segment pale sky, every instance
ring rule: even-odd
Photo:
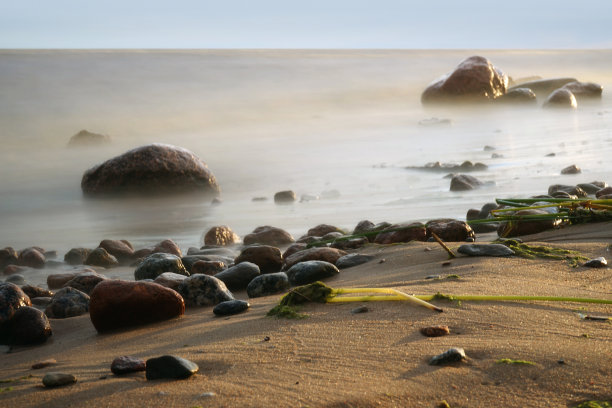
[[[0,0],[0,48],[521,48],[612,48],[612,0],[516,0],[508,2],[489,0],[261,0]]]

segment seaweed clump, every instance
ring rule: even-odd
[[[282,297],[278,305],[268,311],[267,316],[275,316],[281,318],[286,318],[301,319],[308,316],[304,314],[298,313],[298,306],[309,302],[326,303],[330,296],[332,296],[333,290],[332,288],[319,281],[310,284],[297,287],[293,289],[288,293]]]
[[[576,251],[559,248],[544,246],[534,246],[526,244],[514,239],[508,239],[500,242],[502,244],[513,250],[516,255],[528,259],[532,259],[539,258],[561,260],[567,260],[570,266],[575,267],[579,266],[583,262],[589,259]]]
[[[576,408],[612,408],[612,402],[608,401],[585,401],[573,407]]]
[[[535,363],[530,361],[524,360],[518,360],[507,358],[502,358],[504,359],[497,360],[496,363],[499,364],[521,365],[535,365]]]

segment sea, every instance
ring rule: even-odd
[[[138,249],[172,238],[183,250],[203,245],[203,236],[212,226],[227,225],[242,237],[263,224],[284,228],[297,239],[313,226],[326,222],[351,231],[360,220],[397,223],[442,218],[465,219],[467,210],[501,198],[545,194],[550,184],[577,184],[600,180],[612,182],[612,50],[1,50],[0,61],[0,248],[37,246],[56,251],[59,261],[71,247],[96,247],[102,239],[127,239]],[[83,197],[80,185],[84,170],[128,150],[149,143],[167,143],[191,150],[208,165],[222,188],[220,205],[203,196],[130,199],[94,199]],[[422,106],[419,97],[427,85],[473,54],[486,57],[513,79],[571,77],[604,85],[603,98],[579,103],[577,110],[543,110],[541,98],[536,104],[517,106]],[[486,164],[488,169],[471,173],[486,184],[473,191],[452,192],[446,173],[408,169],[436,161],[459,164],[467,160]],[[82,129],[107,135],[113,140],[109,145],[78,148],[67,147],[71,137]],[[290,205],[275,205],[273,195],[282,190],[295,190],[298,200]],[[562,168],[575,164],[583,170],[578,175],[561,175]]]

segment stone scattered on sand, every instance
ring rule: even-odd
[[[196,373],[199,369],[197,364],[181,357],[169,355],[159,357],[146,360],[146,380],[165,379],[185,379],[190,377]]]
[[[155,195],[183,193],[202,193],[216,196],[220,193],[220,189],[214,176],[203,161],[186,149],[166,144],[151,144],[133,149],[119,156],[113,158],[88,170],[83,174],[81,185],[84,194],[91,196],[134,194],[150,196]]]
[[[238,314],[243,312],[247,310],[250,306],[248,302],[241,300],[237,300],[233,300],[222,302],[216,305],[213,309],[213,313],[218,316],[226,316]]]
[[[297,263],[292,266],[286,271],[290,283],[294,285],[304,285],[335,276],[339,274],[339,269],[333,264],[328,262],[312,260],[313,261],[305,261]]]
[[[577,109],[577,102],[575,97],[573,93],[567,89],[560,88],[551,93],[545,101],[543,105],[544,108],[554,108]]]
[[[422,94],[421,101],[423,104],[440,102],[463,101],[488,101],[500,97],[506,93],[508,85],[508,77],[485,58],[480,56],[473,56],[465,59],[456,67],[452,73],[445,75],[428,86]]]
[[[239,264],[243,262],[250,262],[258,266],[262,274],[268,273],[272,273],[280,271],[283,263],[283,260],[280,249],[276,247],[267,245],[253,245],[243,249],[238,257],[234,260],[235,264]]]
[[[506,257],[511,256],[515,254],[513,250],[504,245],[500,244],[464,244],[459,247],[457,251],[462,254],[470,256],[478,256],[501,257]]]
[[[30,285],[25,285],[21,287],[21,288],[26,295],[31,299],[41,297],[52,297],[54,293],[50,291],[50,290]]]
[[[138,282],[118,280],[106,280],[97,285],[92,292],[89,309],[91,321],[98,332],[103,332],[116,329],[125,328],[171,319],[183,315],[185,308],[185,304],[182,298],[176,291],[151,282]]]
[[[294,239],[287,231],[276,227],[268,226],[259,226],[251,233],[246,235],[243,240],[245,245],[258,244],[277,246],[290,244],[296,241]]]
[[[171,272],[183,275],[189,276],[189,272],[185,268],[180,257],[171,254],[161,253],[154,253],[141,261],[134,272],[135,280],[148,279],[153,279],[165,272]]]
[[[64,256],[64,262],[70,265],[83,265],[87,259],[92,250],[87,248],[71,248]]]
[[[40,269],[44,268],[45,264],[45,257],[44,252],[35,247],[31,247],[22,250],[19,254],[17,262],[21,266],[25,266]]]
[[[77,275],[69,281],[64,284],[64,287],[71,287],[79,290],[89,295],[94,288],[98,284],[104,280],[109,279],[105,276],[94,272],[85,272]]]
[[[194,274],[183,281],[177,289],[178,293],[182,296],[187,306],[213,306],[225,301],[234,299],[232,294],[223,282],[215,277],[201,274]]]
[[[251,298],[267,296],[283,292],[290,288],[290,283],[287,275],[284,271],[275,273],[264,274],[256,277],[247,285],[247,295]]]
[[[134,259],[134,249],[132,245],[129,241],[125,240],[113,240],[107,239],[100,242],[98,246],[100,248],[104,248],[108,253],[116,258],[118,262],[123,264],[127,264],[131,263]]]
[[[249,262],[242,262],[216,274],[215,277],[223,282],[231,290],[241,290],[245,289],[251,280],[260,275],[260,269],[256,264]]]
[[[384,229],[377,234],[373,243],[380,244],[389,244],[414,241],[426,241],[427,238],[426,233],[426,228],[424,224],[416,222],[417,223],[403,224],[400,225],[396,224],[392,225]]]
[[[597,257],[586,262],[583,266],[587,267],[596,268],[602,268],[607,266],[608,265],[607,261],[605,257]]]
[[[4,269],[6,266],[11,265],[16,265],[18,260],[18,254],[14,248],[10,247],[4,247],[6,248],[0,249],[0,269]]]
[[[40,369],[45,368],[49,366],[57,364],[57,360],[52,358],[51,359],[47,359],[33,364],[31,367],[33,369]]]
[[[45,310],[45,314],[50,318],[67,318],[81,315],[88,312],[90,299],[88,295],[76,289],[70,287],[66,287],[59,290],[54,294],[50,303]]]
[[[572,174],[580,174],[582,169],[574,164],[564,168],[561,170],[561,174],[565,175]]]
[[[465,241],[469,238],[474,238],[475,234],[471,227],[466,222],[452,219],[439,219],[426,222],[427,234],[428,236],[434,233],[442,240],[448,242],[456,242]]]
[[[166,239],[156,244],[153,249],[153,253],[162,253],[171,254],[181,258],[182,252],[179,246],[174,241],[170,239]]]
[[[354,314],[359,314],[369,312],[369,308],[367,306],[363,305],[362,305],[351,310],[351,313]]]
[[[570,91],[578,99],[588,99],[601,98],[603,90],[603,86],[599,84],[587,82],[573,81],[575,82],[570,82],[564,85],[561,89],[566,89]]]
[[[97,266],[108,268],[114,267],[119,265],[117,258],[109,253],[106,249],[99,247],[90,252],[85,262],[86,265]]]
[[[285,261],[284,269],[287,270],[297,263],[316,260],[317,261],[324,261],[333,264],[341,257],[347,254],[345,251],[327,247],[315,247],[300,251],[286,258]]]
[[[450,331],[448,326],[444,325],[439,325],[437,326],[432,326],[421,328],[420,331],[421,334],[427,337],[438,337],[450,334]]]
[[[135,357],[129,356],[121,356],[114,359],[111,364],[111,372],[116,375],[122,375],[134,372],[146,371],[146,362],[143,360]]]
[[[207,245],[225,246],[235,244],[240,241],[240,237],[229,227],[225,225],[220,226],[215,226],[209,229],[205,235],[204,240],[204,244]]]
[[[498,235],[505,238],[533,234],[545,231],[559,226],[562,220],[555,218],[543,220],[528,220],[514,221],[510,223],[506,222],[501,222],[498,228]],[[549,213],[544,210],[536,209],[530,209],[528,210],[521,210],[514,213],[515,216],[536,215],[545,215]]]
[[[466,191],[475,189],[483,185],[481,181],[474,177],[469,175],[461,174],[457,174],[452,177],[450,185],[450,191]]]
[[[204,274],[213,276],[222,271],[227,269],[226,263],[219,261],[206,261],[200,260],[192,264],[190,271],[191,274]]]
[[[111,139],[110,136],[91,132],[87,130],[83,129],[71,137],[68,143],[68,147],[84,147],[105,145],[111,143]]]
[[[566,192],[571,195],[574,195],[580,198],[584,198],[589,195],[581,188],[577,186],[556,184],[554,185],[550,185],[548,189],[548,195],[552,197],[556,193],[560,191]]]
[[[165,272],[155,278],[154,282],[165,287],[175,290],[182,281],[187,278],[187,276],[170,272]]]
[[[441,354],[432,357],[429,361],[429,365],[442,365],[450,363],[458,362],[468,359],[463,348],[452,348]]]
[[[63,373],[57,372],[51,372],[44,375],[42,381],[43,385],[48,388],[63,386],[76,383],[78,379],[74,375],[70,374]]]
[[[17,285],[10,283],[0,282],[0,326],[12,319],[18,309],[25,306],[31,306],[32,304],[30,299]]]
[[[51,326],[47,317],[43,312],[35,308],[28,306],[19,307],[9,322],[4,324],[1,329],[8,338],[8,343],[14,345],[31,345],[44,343],[52,334]]]
[[[282,191],[275,193],[274,198],[274,202],[277,204],[288,204],[292,203],[296,201],[297,197],[295,192],[291,190],[284,190],[286,191]]]
[[[344,269],[352,267],[366,263],[374,259],[374,256],[361,254],[357,253],[352,253],[343,256],[338,259],[335,264],[338,269]]]

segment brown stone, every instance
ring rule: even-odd
[[[490,61],[483,57],[479,56],[472,56],[464,60],[457,66],[453,72],[432,83],[426,88],[421,97],[422,103],[443,102],[457,100],[480,101],[487,101],[495,99],[505,94],[508,86],[508,77],[495,67]]]
[[[97,284],[108,278],[95,272],[87,272],[83,273],[80,273],[64,284],[63,287],[71,287],[89,295],[93,290]]]
[[[605,187],[595,193],[596,198],[600,198],[604,196],[612,194],[612,187]]]
[[[475,238],[475,234],[471,227],[466,222],[452,219],[442,219],[438,220],[431,220],[426,224],[427,230],[427,235],[430,236],[432,231],[442,240],[448,242],[454,242],[465,241],[469,238]]]
[[[103,145],[108,144],[112,141],[109,136],[95,133],[85,130],[81,130],[76,134],[71,137],[68,143],[68,147],[81,147]]]
[[[579,167],[574,164],[575,165],[568,166],[561,170],[561,174],[565,175],[572,174],[577,174],[581,173],[581,171],[580,167]]]
[[[258,244],[276,246],[290,244],[295,242],[294,238],[286,231],[276,227],[268,226],[259,226],[252,233],[245,236],[243,241],[245,245]]]
[[[106,268],[110,268],[119,265],[117,258],[110,254],[103,248],[100,247],[93,250],[88,256],[85,262],[86,265],[96,266],[100,266]]]
[[[594,83],[574,81],[566,84],[562,88],[570,91],[578,99],[601,98],[603,90],[603,86],[599,84]]]
[[[333,264],[341,257],[347,254],[346,252],[338,249],[326,247],[315,247],[298,252],[285,259],[284,269],[287,270],[297,263],[307,261],[324,261]]]
[[[64,256],[64,261],[70,265],[79,265],[84,264],[87,258],[92,250],[87,248],[71,248]]]
[[[2,269],[9,265],[16,265],[18,260],[18,255],[15,249],[11,247],[6,247],[0,250],[0,269]]]
[[[152,248],[144,248],[142,249],[136,250],[134,253],[134,259],[137,260],[143,259],[149,256],[154,253]]]
[[[223,225],[221,226],[215,226],[209,229],[204,238],[204,245],[224,246],[231,245],[240,242],[240,237],[232,231],[230,227]]]
[[[286,259],[290,256],[297,252],[307,249],[307,244],[305,243],[295,243],[288,247],[282,255],[282,259]]]
[[[435,326],[425,327],[420,329],[421,334],[422,334],[427,337],[438,337],[450,334],[450,331],[448,326],[444,325],[437,325],[439,326]]]
[[[134,260],[134,249],[132,245],[126,240],[110,240],[106,239],[106,240],[101,241],[98,247],[105,249],[108,253],[116,258],[118,262],[124,264],[128,264]]]
[[[564,108],[577,109],[577,102],[575,97],[573,93],[567,89],[560,88],[556,90],[550,94],[544,103],[542,107],[549,108]]]
[[[151,144],[133,149],[121,155],[111,159],[86,171],[82,178],[81,187],[84,194],[93,196],[98,195],[119,195],[123,194],[154,195],[181,193],[202,193],[216,196],[221,192],[214,176],[203,161],[186,149],[165,144]]]
[[[378,224],[375,224],[368,220],[364,220],[359,222],[353,231],[353,235],[362,234],[367,234],[366,237],[370,242],[374,242],[376,238],[377,233],[391,226],[391,224],[387,222],[383,222]]]
[[[31,299],[33,298],[44,297],[52,297],[54,293],[49,290],[42,288],[30,285],[25,285],[21,287],[21,288],[26,295]]]
[[[450,187],[450,191],[465,191],[474,189],[480,187],[482,184],[482,182],[476,178],[472,176],[463,174],[457,174],[452,177]]]
[[[505,222],[500,223],[500,225],[497,231],[500,237],[512,237],[533,234],[552,229],[560,225],[560,219],[550,219],[546,220],[532,220]],[[528,215],[539,215],[548,214],[546,211],[538,209],[532,209],[530,210],[521,210],[514,213],[515,216]]]
[[[278,272],[280,271],[283,263],[280,249],[279,248],[267,245],[255,245],[244,248],[241,252],[239,256],[235,258],[234,263],[238,264],[242,262],[250,262],[255,264],[259,267],[262,274]]]
[[[21,345],[27,345],[44,343],[52,334],[51,325],[46,315],[41,311],[33,307],[27,306],[23,306],[18,308],[12,318],[7,325],[3,326],[3,330],[7,330],[10,344]]]
[[[18,309],[24,306],[31,306],[32,304],[30,299],[17,285],[6,282],[0,282],[0,325],[1,325],[11,320]]]
[[[155,246],[152,253],[166,253],[178,256],[178,257],[182,257],[182,252],[179,247],[174,241],[170,239],[165,239],[167,240],[162,241]]]
[[[122,328],[128,328],[140,325],[174,318],[184,314],[185,306],[183,299],[176,291],[151,282],[137,282],[117,280],[106,280],[97,285],[91,293],[89,310],[92,323],[98,332],[102,332]]]
[[[392,225],[379,233],[376,237],[374,242],[378,244],[388,244],[415,241],[426,241],[427,239],[426,228],[424,224],[416,222],[418,223],[405,224],[397,225],[399,224]]]
[[[12,265],[8,265],[4,268],[3,273],[5,275],[10,275],[17,274],[24,271],[28,269],[27,267],[15,265],[11,264]]]
[[[202,260],[194,262],[189,273],[194,274],[203,274],[213,276],[218,273],[228,268],[225,263],[220,261],[209,261]]]
[[[313,236],[322,237],[329,233],[333,232],[337,232],[344,233],[341,229],[335,226],[327,224],[320,224],[308,230],[307,235],[308,236]]]
[[[133,372],[146,371],[146,362],[143,360],[135,357],[129,356],[122,356],[114,359],[111,365],[111,371],[116,375],[121,375]]]
[[[287,191],[282,191],[275,193],[274,198],[274,202],[277,204],[289,204],[295,202],[297,198],[296,199],[296,194],[294,191],[290,190],[285,190]]]
[[[44,251],[40,251],[40,249],[33,247],[24,249],[19,253],[18,260],[18,264],[22,266],[26,266],[40,269],[44,268],[45,260]]]
[[[52,274],[47,276],[47,286],[51,289],[58,289],[64,287],[65,284],[79,274],[81,272],[68,272],[66,273],[56,274]],[[90,270],[88,270],[94,272],[96,271]]]

